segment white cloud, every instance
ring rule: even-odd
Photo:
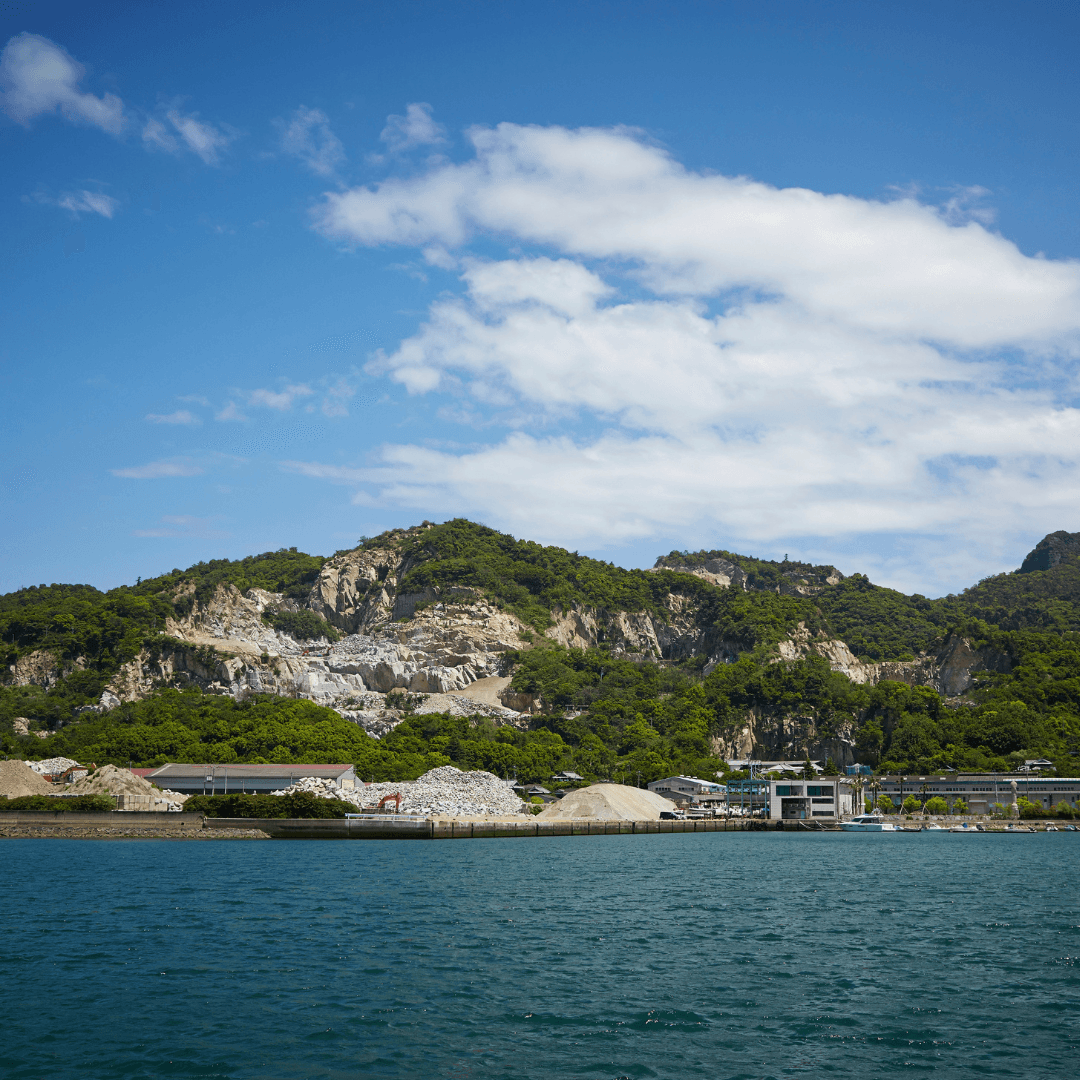
[[[289,410],[296,399],[310,396],[314,393],[311,388],[305,385],[289,385],[279,392],[266,389],[258,389],[248,392],[247,397],[249,405],[264,407],[282,411]]]
[[[248,418],[240,410],[234,401],[229,401],[220,411],[215,414],[215,419],[219,421],[246,421]]]
[[[81,213],[96,213],[111,220],[120,205],[118,200],[102,193],[89,191],[84,189],[78,192],[64,194],[56,201],[59,206],[77,215]]]
[[[879,563],[892,580],[911,585],[912,561],[965,545],[972,577],[996,568],[1006,538],[1080,526],[1074,507],[1080,491],[1080,410],[1074,408],[1080,347],[1080,262],[1026,257],[1009,241],[984,227],[983,190],[956,192],[944,207],[924,206],[911,197],[882,202],[689,172],[633,132],[504,126],[471,132],[476,157],[463,164],[436,163],[418,177],[326,195],[315,221],[324,234],[359,244],[397,243],[441,251],[479,240],[542,246],[495,262],[458,255],[463,294],[438,298],[418,332],[371,365],[417,394],[441,391],[472,396],[474,406],[514,403],[543,421],[581,425],[559,438],[513,434],[497,445],[457,452],[405,445],[384,447],[376,467],[323,473],[312,462],[294,471],[364,487],[360,497],[432,512],[473,513],[534,537],[541,521],[557,522],[552,540],[590,546],[676,532],[754,548],[796,536],[849,545],[867,534],[910,538],[900,561]]]
[[[324,177],[333,177],[346,157],[343,146],[331,129],[326,115],[319,110],[300,106],[287,118],[282,118],[274,121],[280,133],[280,144],[283,151],[297,157],[315,174]]]
[[[407,104],[405,116],[394,114],[388,116],[386,125],[380,135],[380,140],[386,143],[391,153],[399,153],[424,145],[438,145],[445,142],[445,129],[432,119],[432,106],[424,102]]]
[[[144,465],[110,470],[117,477],[136,479],[152,479],[195,476],[202,474],[204,470],[200,467],[190,462],[184,461],[156,461]]]
[[[177,155],[185,148],[196,154],[205,164],[214,165],[219,163],[220,153],[235,139],[235,133],[199,119],[197,114],[185,114],[174,108],[167,111],[164,116],[170,126],[155,117],[147,118],[141,134],[146,147],[155,147]]]
[[[178,538],[223,539],[232,534],[211,528],[214,519],[196,517],[188,515],[165,515],[160,518],[163,527],[135,530],[132,535],[142,538]]]
[[[125,124],[123,103],[119,97],[108,93],[100,97],[80,91],[79,84],[86,69],[58,45],[44,37],[24,32],[10,39],[0,55],[0,109],[17,122],[27,127],[35,117],[58,111],[70,122],[96,126],[111,134],[120,134]]]
[[[199,419],[187,410],[179,410],[169,414],[148,414],[145,419],[149,422],[157,424],[180,425],[196,425],[200,423]]]

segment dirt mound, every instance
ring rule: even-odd
[[[649,790],[614,784],[596,784],[585,788],[571,791],[559,801],[548,806],[537,816],[537,820],[658,820],[661,810],[672,810],[674,805],[671,801]]]
[[[160,792],[151,783],[126,769],[107,764],[89,776],[64,788],[66,794],[120,794],[160,796]]]
[[[24,762],[20,760],[0,761],[0,796],[15,798],[32,795],[51,795],[56,793],[58,789],[33,770]]]

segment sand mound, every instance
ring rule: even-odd
[[[614,784],[597,784],[567,793],[560,801],[549,805],[537,816],[537,820],[658,820],[661,810],[670,810],[675,807],[673,802],[649,790]]]
[[[117,794],[148,795],[160,797],[161,793],[149,782],[126,769],[106,764],[90,776],[65,787],[65,794]]]
[[[24,762],[20,760],[0,761],[0,796],[15,798],[32,795],[51,795],[56,793],[58,789],[33,770]]]

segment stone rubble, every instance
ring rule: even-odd
[[[64,757],[55,757],[36,761],[28,761],[27,765],[34,771],[41,775],[50,775],[58,773],[62,773],[68,769],[81,764],[75,760]]]
[[[345,801],[360,809],[374,810],[384,796],[401,793],[401,812],[422,815],[471,816],[523,814],[528,813],[528,807],[513,790],[511,784],[486,771],[461,771],[452,766],[443,766],[430,771],[414,781],[366,784],[354,790],[338,788],[332,781],[311,777],[301,778],[287,788],[271,793],[280,796],[300,791],[313,793],[318,797]]]

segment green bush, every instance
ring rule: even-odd
[[[341,634],[321,616],[310,610],[305,609],[298,611],[283,611],[271,610],[264,616],[264,620],[275,629],[290,634],[296,641],[312,640],[324,638],[331,642],[340,641]]]
[[[969,808],[967,803],[962,797],[954,800],[952,807],[952,812],[957,815],[965,815],[969,813]]]
[[[91,794],[82,796],[64,797],[45,795],[35,795],[12,798],[0,803],[0,811],[20,811],[77,812],[86,813],[109,812],[116,809],[115,799],[107,795],[99,794]]]
[[[1074,811],[1065,800],[1061,800],[1053,809],[1053,816],[1060,819],[1070,820],[1076,816]]]
[[[248,794],[213,796],[198,795],[187,800],[184,805],[184,812],[201,813],[210,818],[308,818],[314,819],[343,818],[347,812],[357,812],[352,805],[341,801],[321,798],[309,792],[296,792],[283,796]]]
[[[934,796],[927,801],[924,808],[927,813],[933,815],[943,815],[948,813],[948,805],[945,799],[939,796]]]

